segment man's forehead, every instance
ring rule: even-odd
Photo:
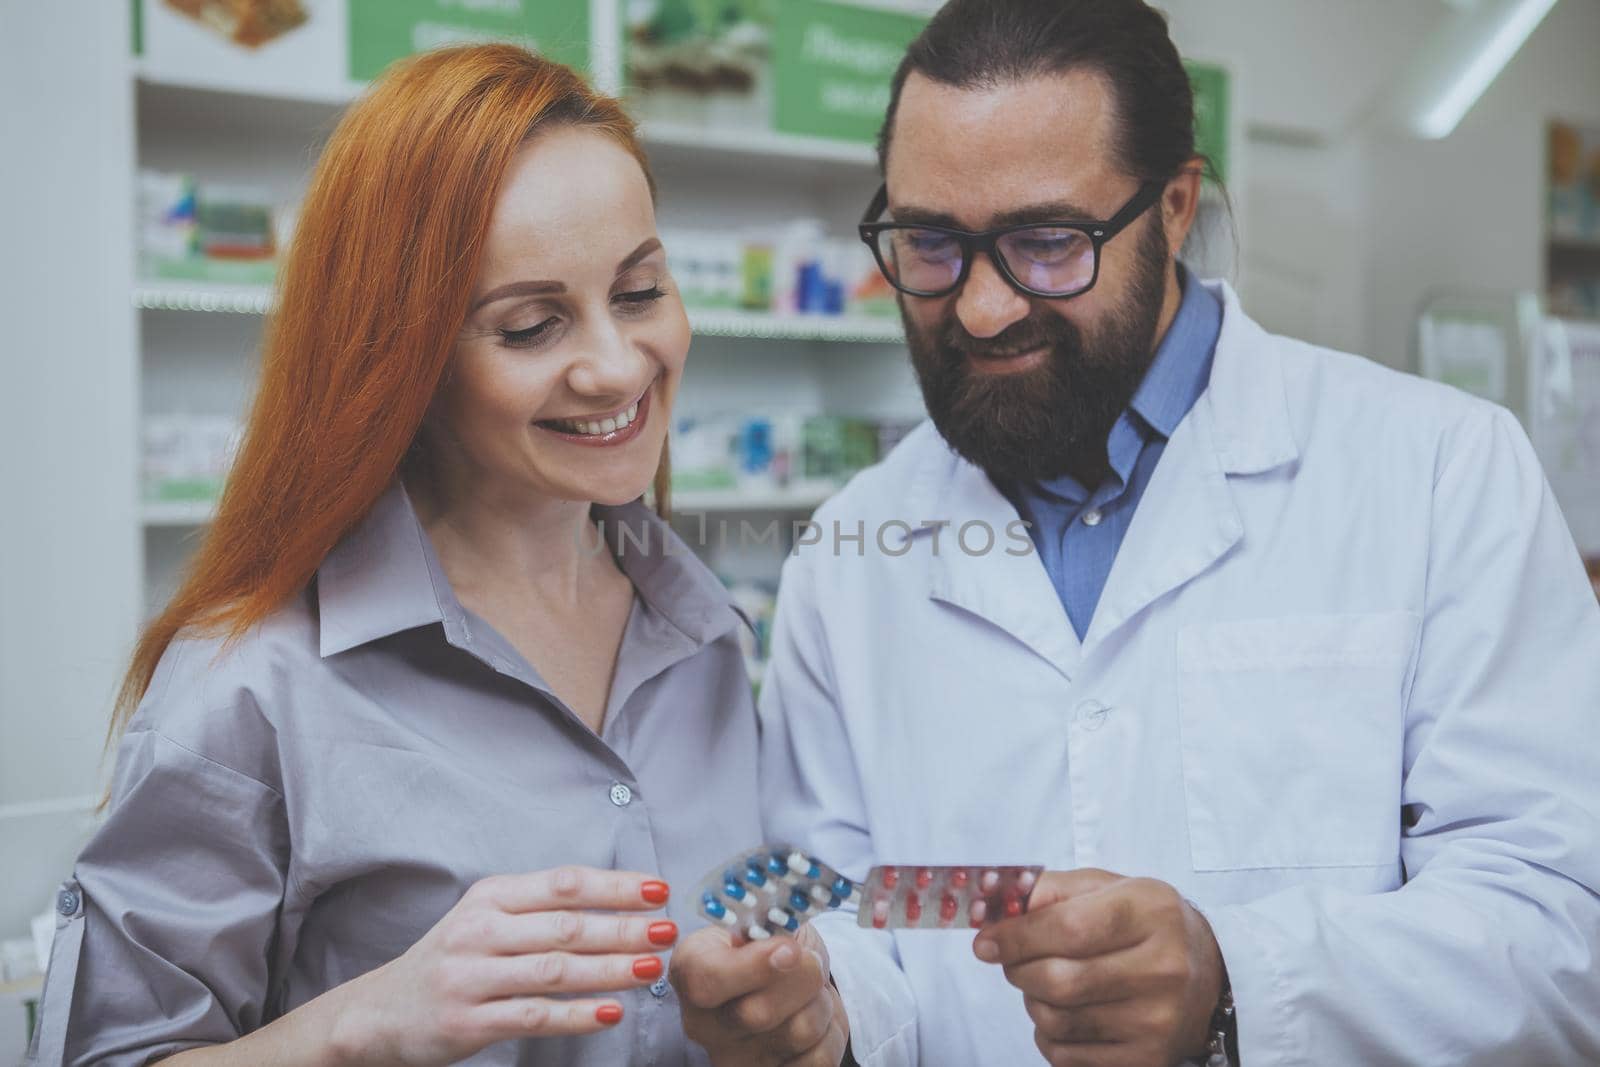
[[[974,228],[996,225],[1035,208],[1059,218],[1097,218],[1120,188],[1109,147],[1114,121],[1105,80],[1093,71],[1073,71],[963,90],[914,74],[906,83],[891,141],[886,177],[896,218],[907,208],[928,223],[941,214],[947,223]]]
[[[1108,81],[1097,71],[1079,67],[1067,71],[962,87],[936,81],[914,72],[903,87],[891,140],[890,161],[902,146],[919,155],[1000,146],[1022,149],[1075,146],[1092,152],[1107,150],[1115,124],[1115,98]]]

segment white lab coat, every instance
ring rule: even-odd
[[[1552,1067],[1600,1062],[1600,613],[1566,527],[1523,431],[1506,411],[1440,386],[1262,331],[1226,286],[1211,285],[1226,304],[1210,387],[1172,437],[1140,505],[1081,646],[1036,554],[1021,555],[1014,507],[926,425],[821,510],[822,540],[787,561],[761,708],[765,827],[860,879],[872,863],[1043,863],[1054,869],[1093,867],[1171,882],[1210,918],[1238,1001],[1242,1061],[1251,1067],[1411,1064]],[[862,931],[842,912],[820,920],[862,1065],[1040,1063],[1020,994],[971,955],[971,933]],[[952,526],[907,539],[901,526],[943,520]]]

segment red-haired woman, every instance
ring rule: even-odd
[[[754,794],[755,718],[736,638],[740,620],[718,582],[639,500],[654,478],[664,499],[665,435],[691,336],[656,233],[651,181],[630,120],[568,70],[510,46],[483,46],[426,54],[394,69],[344,118],[318,165],[285,266],[248,433],[216,518],[180,591],[139,642],[112,729],[120,744],[108,815],[58,897],[59,924],[39,1032],[41,1062],[135,1065],[170,1057],[173,1064],[679,1064],[701,1060],[686,1044],[661,956],[693,913],[692,880],[728,853],[760,839]]]

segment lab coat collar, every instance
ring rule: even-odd
[[[1213,446],[1223,472],[1229,475],[1251,475],[1265,473],[1298,460],[1299,452],[1290,417],[1282,368],[1274,348],[1272,336],[1246,315],[1233,288],[1223,280],[1202,283],[1223,302],[1223,320],[1210,382],[1199,403],[1210,410],[1215,430]]]
[[[1004,552],[1006,527],[1020,516],[982,470],[957,456],[940,441],[907,486],[908,513],[920,518],[927,514],[948,522],[947,543],[965,522],[982,521],[998,532],[1001,548],[973,556],[948,543],[930,561],[930,596],[983,617],[1012,634],[1071,679],[1083,654],[1149,605],[1210,568],[1243,539],[1243,526],[1227,483],[1228,477],[1264,474],[1298,460],[1299,450],[1292,429],[1283,375],[1270,335],[1246,316],[1233,289],[1225,282],[1203,282],[1223,304],[1223,322],[1209,384],[1197,404],[1174,432],[1130,527],[1084,641],[1080,643],[1037,556],[1013,557]]]

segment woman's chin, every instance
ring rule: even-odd
[[[613,507],[625,505],[641,498],[652,487],[654,471],[647,475],[636,477],[617,477],[600,480],[589,479],[574,483],[561,495],[573,500],[582,500],[595,505]]]

